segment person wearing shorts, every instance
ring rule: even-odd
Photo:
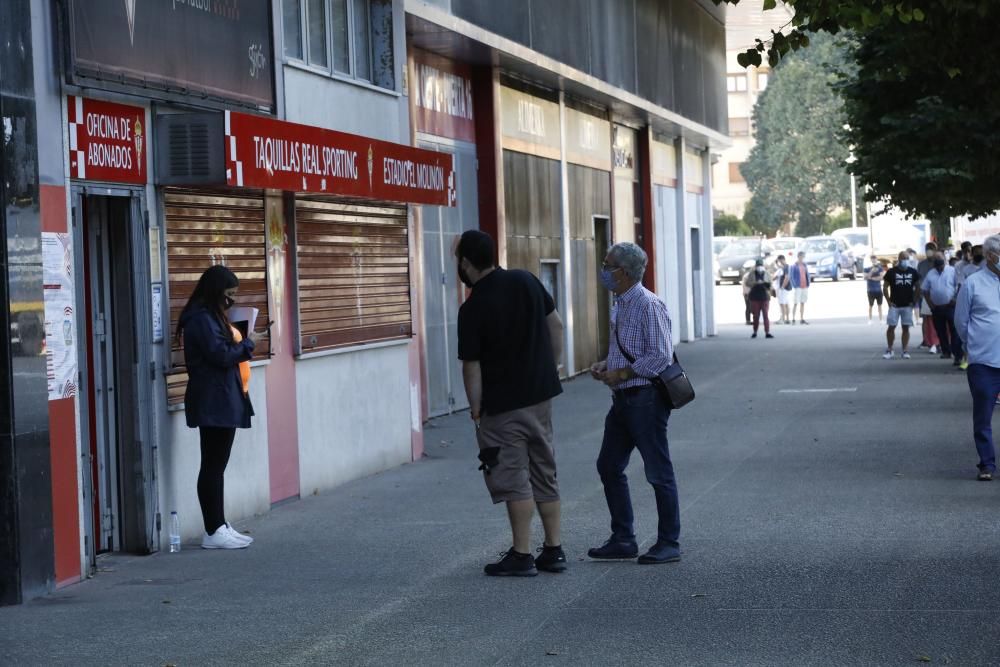
[[[868,301],[868,323],[871,324],[873,320],[873,310],[876,303],[878,304],[879,323],[883,322],[883,286],[882,281],[884,277],[885,269],[879,261],[876,255],[872,255],[871,259],[872,265],[865,273]]]
[[[809,323],[804,318],[804,313],[805,305],[808,300],[808,290],[811,283],[807,265],[805,263],[805,252],[799,252],[797,257],[798,261],[789,270],[788,275],[785,280],[785,285],[793,288],[794,292],[791,323],[795,324],[795,318],[796,308],[799,311],[800,323],[804,325]]]
[[[463,233],[455,250],[459,279],[473,291],[458,313],[458,354],[463,366],[463,378],[477,437],[485,483],[494,504],[505,503],[514,543],[498,562],[489,564],[483,569],[488,576],[536,576],[539,570],[562,573],[567,566],[560,535],[561,510],[553,443],[551,399],[562,392],[556,363],[562,354],[563,326],[552,297],[533,274],[519,270],[506,270],[495,265],[495,246],[491,237],[477,229]],[[536,507],[544,527],[545,543],[537,560],[531,553],[531,524]]]
[[[788,269],[784,255],[779,255],[776,260],[775,279],[775,290],[777,297],[780,310],[780,318],[776,324],[790,324],[790,310],[794,294],[794,290],[788,285],[785,279],[788,274]]]
[[[902,327],[902,359],[910,359],[908,349],[910,336],[909,330],[913,325],[913,305],[919,293],[920,277],[916,270],[907,265],[908,253],[900,252],[897,264],[886,272],[883,281],[883,294],[889,306],[887,317],[887,330],[886,334],[887,346],[883,358],[889,360],[894,358],[895,329],[898,324]]]

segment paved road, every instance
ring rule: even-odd
[[[867,323],[867,307],[866,284],[863,280],[850,281],[845,278],[835,283],[828,280],[821,280],[814,283],[810,289],[809,300],[806,307],[806,319],[811,323],[815,322],[839,320],[861,323]],[[716,319],[721,324],[740,324],[744,322],[745,307],[740,286],[726,284],[715,287],[716,303]],[[773,320],[780,318],[780,310],[776,299],[771,299],[770,314]]]
[[[67,664],[632,665],[910,665],[926,658],[934,664],[1000,664],[1000,607],[995,590],[1000,570],[1000,482],[976,483],[968,397],[962,375],[929,354],[890,363],[879,358],[878,331],[863,324],[823,323],[787,328],[773,341],[747,339],[744,325],[723,327],[719,338],[680,347],[700,398],[672,417],[669,433],[681,490],[684,562],[663,567],[586,561],[586,549],[607,537],[607,514],[594,463],[608,397],[587,378],[570,382],[557,404],[556,424],[570,571],[514,581],[483,577],[481,566],[509,545],[503,508],[490,506],[479,479],[466,414],[438,420],[427,430],[427,459],[280,508],[245,525],[258,540],[247,552],[224,553],[185,549],[180,555],[106,559],[97,578],[20,607],[0,609],[0,654],[5,664]],[[649,544],[655,531],[654,503],[637,461],[631,467],[640,538]]]

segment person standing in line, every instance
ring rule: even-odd
[[[762,259],[757,259],[754,268],[744,277],[744,289],[748,291],[753,319],[753,330],[751,338],[757,339],[761,317],[763,315],[765,335],[768,340],[774,337],[770,332],[769,307],[772,285],[772,277],[766,270]]]
[[[922,339],[919,348],[930,348],[932,354],[938,351],[940,344],[934,325],[930,306],[923,297],[922,292],[917,299],[917,309],[920,315],[922,324]],[[925,258],[917,263],[916,268],[922,282],[926,277],[927,273],[933,268],[934,256],[937,251],[937,244],[929,241],[925,246]]]
[[[536,576],[538,571],[563,572],[568,566],[561,544],[561,509],[553,440],[551,400],[562,393],[557,364],[562,355],[563,325],[552,298],[535,275],[523,270],[506,270],[496,265],[494,240],[481,230],[463,232],[455,251],[459,279],[473,291],[458,313],[458,356],[462,362],[464,385],[476,431],[486,486],[494,504],[505,503],[512,535],[512,545],[498,562],[486,565],[483,572],[490,576]],[[546,539],[537,559],[531,553],[531,524],[536,507],[543,525]]]
[[[971,263],[972,259],[972,243],[968,241],[965,241],[961,244],[959,252],[954,256],[958,259],[953,265],[956,269],[957,278],[959,283],[961,282],[962,276],[967,265]]]
[[[961,269],[956,269],[956,279],[960,289],[969,276],[983,268],[984,256],[984,252],[983,245],[974,245],[970,250],[970,258]]]
[[[805,253],[800,251],[797,256],[797,262],[790,269],[785,279],[785,288],[790,287],[794,289],[794,304],[792,310],[791,324],[795,324],[795,319],[796,307],[798,310],[801,324],[806,325],[809,323],[804,319],[804,313],[805,305],[808,300],[808,291],[811,284],[811,280],[805,260]]]
[[[224,518],[224,475],[231,453],[237,428],[249,429],[254,411],[248,395],[250,375],[249,362],[256,344],[265,332],[249,332],[246,338],[230,323],[226,311],[233,306],[239,283],[237,276],[225,266],[214,265],[202,274],[193,293],[181,312],[177,329],[177,338],[182,339],[188,382],[185,394],[186,426],[199,429],[201,460],[197,489],[205,530],[201,544],[203,549],[240,549],[248,547],[253,539],[236,531]]]
[[[625,473],[633,449],[638,449],[643,461],[646,479],[653,486],[658,516],[657,542],[637,561],[641,564],[659,564],[677,562],[682,558],[679,549],[680,515],[677,485],[668,447],[667,428],[671,410],[650,381],[669,366],[674,358],[670,317],[665,303],[640,283],[647,266],[647,256],[641,248],[631,243],[620,243],[611,247],[604,260],[600,282],[616,296],[612,310],[608,360],[592,365],[590,375],[613,389],[612,406],[606,418],[603,439],[597,465],[611,517],[611,536],[603,545],[587,551],[590,558],[614,560],[635,558],[638,552],[628,480]]]
[[[784,255],[780,255],[776,258],[774,281],[774,289],[776,293],[780,310],[780,318],[776,324],[790,324],[790,309],[794,292],[790,285],[786,286],[788,271],[787,263]]]
[[[931,308],[935,327],[941,347],[941,359],[953,358],[955,367],[961,365],[963,356],[961,340],[954,323],[954,318],[957,289],[954,268],[947,265],[943,253],[937,252],[934,258],[934,265],[922,281],[922,291]]]
[[[991,422],[1000,389],[1000,234],[987,237],[983,245],[985,267],[971,274],[958,294],[955,315],[956,328],[968,351],[967,378],[973,400],[973,423],[974,437],[979,457],[978,480],[991,481],[996,469],[996,461]]]
[[[903,359],[911,359],[908,349],[910,337],[909,329],[913,324],[913,310],[912,305],[919,293],[920,278],[918,272],[907,264],[905,252],[900,252],[896,266],[886,271],[883,280],[883,294],[889,306],[886,332],[887,348],[882,358],[889,360],[894,358],[895,327],[899,324],[902,328],[901,340],[902,350],[901,355]]]
[[[883,322],[883,281],[885,274],[885,270],[877,256],[873,254],[871,258],[871,267],[865,271],[864,276],[866,280],[868,301],[868,323],[872,325],[873,317],[873,309],[876,301],[878,305],[879,322]],[[904,253],[900,253],[900,265],[902,265]]]

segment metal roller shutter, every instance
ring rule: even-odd
[[[215,264],[223,263],[241,279],[237,305],[259,308],[258,327],[269,321],[265,234],[265,212],[263,194],[254,192],[223,193],[167,188],[164,192],[164,210],[170,299],[171,367],[167,379],[168,405],[182,404],[187,381],[182,347],[175,334],[179,315],[204,270]],[[266,336],[255,347],[255,360],[270,357],[270,339]]]
[[[412,333],[411,312],[407,206],[398,204],[315,197],[297,197],[295,207],[295,237],[299,314],[300,350],[305,353],[347,345],[410,337]]]

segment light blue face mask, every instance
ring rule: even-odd
[[[620,269],[602,269],[600,275],[600,281],[603,287],[604,287],[610,291],[614,291],[617,286],[614,277],[614,273]]]

